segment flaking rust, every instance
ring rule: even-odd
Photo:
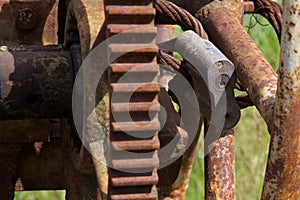
[[[262,195],[262,199],[293,199],[297,200],[299,198],[300,184],[300,126],[299,122],[300,118],[300,59],[299,55],[300,49],[299,45],[300,33],[299,17],[300,9],[299,1],[293,0],[288,1],[284,1],[283,25],[282,29],[283,31],[281,41],[281,54],[279,70],[278,88],[274,110],[274,128],[271,132],[271,142],[264,186]]]
[[[213,143],[209,153],[205,158],[205,189],[206,187],[205,193],[206,199],[212,200],[217,199],[227,200],[231,200],[235,199],[235,178],[234,155],[234,133],[233,128],[229,130],[224,130],[219,138]]]

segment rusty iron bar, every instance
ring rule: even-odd
[[[198,14],[208,34],[210,39],[235,65],[237,77],[247,91],[251,99],[268,125],[272,125],[273,121],[273,109],[277,84],[277,74],[247,33],[244,30],[236,16],[240,16],[235,12],[242,12],[237,8],[234,12],[234,8],[228,10],[222,5],[215,5],[211,4],[199,10]]]
[[[286,0],[282,2],[284,7],[283,16],[283,22],[281,42],[281,51],[278,86],[274,110],[274,127],[271,131],[271,141],[263,192],[262,197],[263,200],[287,199],[292,200],[292,199],[297,200],[300,195],[300,126],[299,122],[300,112],[300,61],[299,57],[300,49],[299,45],[300,31],[299,17],[300,9],[300,3],[296,0]]]
[[[235,192],[235,168],[234,163],[235,165],[234,158],[234,132],[233,128],[228,130],[223,130],[221,136],[217,140],[213,142],[209,152],[205,157],[205,199],[210,200],[222,199],[223,200],[232,200],[236,199]],[[206,122],[204,126],[207,131],[208,123]]]
[[[69,52],[64,50],[58,46],[43,47],[29,46],[17,48],[2,46],[0,52],[0,72],[1,92],[0,96],[1,100],[0,109],[1,114],[0,119],[5,120],[35,118],[46,118],[69,117],[71,116],[71,105],[73,81],[73,72],[71,60]]]

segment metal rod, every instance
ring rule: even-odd
[[[282,2],[284,6],[281,44],[281,52],[278,87],[274,111],[274,127],[271,131],[271,141],[263,192],[262,197],[263,200],[270,199],[298,199],[300,190],[300,126],[299,122],[300,110],[300,59],[299,55],[300,51],[299,41],[300,33],[300,20],[298,14],[300,11],[300,3],[296,0],[286,0]]]
[[[273,124],[273,109],[277,84],[277,76],[274,70],[249,36],[244,30],[239,20],[233,16],[238,16],[238,14],[232,14],[233,12],[228,10],[224,7],[210,6],[202,10],[203,15],[201,17],[201,21],[202,21],[211,41],[233,62],[236,68],[237,77],[246,89],[251,99],[268,125]]]
[[[212,145],[209,154],[206,155],[205,160],[205,199],[208,200],[222,199],[223,200],[235,200],[235,182],[234,147],[234,129],[228,130],[223,130],[221,135]],[[207,123],[205,123],[205,129],[207,129]]]
[[[71,60],[69,52],[62,50],[60,46],[45,47],[29,46],[22,48],[1,46],[6,48],[0,51],[0,82],[1,86],[0,97],[0,120],[24,119],[31,118],[50,118],[67,117],[71,116],[71,107],[73,80],[73,72]]]

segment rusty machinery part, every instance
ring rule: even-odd
[[[282,25],[283,18],[282,17],[283,10],[281,6],[275,1],[269,0],[250,0],[254,2],[254,10],[250,12],[259,14],[266,18],[271,24],[274,28],[276,33],[279,40],[280,41]]]
[[[158,58],[158,62],[168,68],[172,70],[175,70],[181,73],[187,80],[191,80],[191,76],[190,75],[187,71],[188,67],[190,67],[185,61],[181,62],[183,61],[178,60],[173,56],[169,53],[161,50],[159,52]],[[254,105],[248,94],[243,94],[235,97],[235,100],[240,109],[243,109]],[[237,89],[243,91],[245,91],[240,84],[241,83],[236,82],[235,87]],[[176,103],[179,103],[174,95],[171,91],[168,91],[168,92],[172,98]]]
[[[167,51],[160,50],[158,56],[158,62],[166,67],[172,71],[173,70],[175,70],[182,74],[187,80],[191,80],[191,76],[188,72],[188,70],[192,66],[185,61],[183,61],[183,62],[175,58],[170,52],[165,52]],[[235,100],[240,109],[243,109],[253,105],[253,103],[247,94],[245,95],[239,95],[235,97]],[[240,83],[236,82],[235,87],[235,88],[239,88],[237,89],[244,91]],[[175,96],[174,95],[171,91],[168,91],[172,98],[177,104],[178,102]]]
[[[269,121],[272,125],[273,107],[273,102],[274,104],[277,85],[277,76],[275,71],[258,49],[248,34],[243,28],[239,20],[234,17],[229,16],[230,12],[233,16],[234,12],[231,11],[222,7],[222,9],[213,7],[215,5],[206,5],[205,7],[198,11],[199,17],[209,37],[220,50],[235,64],[237,76],[244,88],[247,88],[247,91],[251,99],[260,112],[265,121]]]
[[[165,22],[177,24],[181,26],[183,30],[192,30],[198,34],[201,37],[205,39],[209,39],[205,31],[202,26],[201,22],[187,11],[184,9],[176,5],[171,2],[163,0],[156,0],[154,5],[157,13],[156,18],[157,23]],[[188,74],[184,68],[186,68],[186,63],[178,60],[168,52],[161,50],[159,50],[158,58],[158,62],[169,68],[174,69],[186,76],[188,76]],[[248,98],[250,97],[242,95],[237,97],[237,103],[241,109],[251,106],[253,106],[253,102]],[[187,80],[191,80],[188,77]],[[237,87],[239,85],[237,81]]]
[[[173,48],[187,60],[187,64],[184,70],[191,74],[193,82],[195,83],[193,87],[196,92],[200,109],[203,114],[207,119],[211,119],[212,115],[218,110],[220,116],[221,107],[227,106],[224,108],[224,117],[226,119],[220,128],[228,129],[233,127],[238,122],[240,115],[240,111],[234,100],[233,87],[234,89],[235,80],[234,67],[230,60],[209,41],[202,38],[192,31],[186,31],[175,39],[166,43],[161,43],[159,46],[163,48],[169,46],[168,50]],[[227,105],[223,104],[227,102]],[[227,101],[223,100],[227,99]]]
[[[182,8],[168,1],[160,0],[156,0],[155,6],[157,13],[157,22],[164,22],[164,18],[158,15],[161,15],[167,18],[169,23],[184,24],[183,27],[188,27],[185,29],[192,29],[197,33],[202,31],[197,31],[198,24],[200,24],[200,30],[203,30],[201,23],[185,10]],[[276,2],[268,0],[254,0],[252,1],[244,1],[244,7],[245,13],[258,13],[267,18],[270,22],[274,28],[280,41],[281,28],[282,22],[282,7]],[[181,66],[174,59],[171,55],[164,52],[160,52],[159,56],[159,60],[161,63],[171,67],[177,70]],[[241,95],[236,98],[237,102],[241,109],[254,105],[250,99],[248,95]],[[243,88],[239,87],[239,80],[237,80],[236,88],[245,91]],[[207,37],[205,32],[202,33]],[[197,24],[197,26],[194,25]]]
[[[188,30],[192,30],[196,33],[201,37],[205,39],[209,39],[199,20],[196,18],[191,14],[184,9],[168,1],[164,0],[156,0],[154,5],[155,5],[156,12],[157,14],[156,21],[160,23],[179,24],[184,31]]]
[[[39,1],[34,0],[20,1],[9,1],[5,0],[0,2],[0,29],[2,30],[0,34],[0,41],[1,45],[7,45],[32,44],[41,45],[58,44],[58,37],[57,33],[60,31],[58,23],[58,14],[59,0],[52,0],[46,1],[42,3]]]
[[[12,120],[36,118],[46,118],[71,117],[71,101],[73,82],[73,73],[71,57],[68,51],[64,50],[61,46],[54,45],[48,46],[41,46],[30,45],[26,46],[21,46],[13,47],[1,46],[0,55],[0,79],[1,85],[0,102],[1,120]]]
[[[250,0],[244,2],[244,7],[245,13],[256,13],[261,15],[267,19],[270,22],[274,29],[277,35],[279,43],[280,43],[282,24],[283,19],[282,15],[283,11],[282,7],[275,1],[269,0]],[[254,105],[253,101],[250,99],[249,95],[245,94],[244,94],[236,96],[236,100],[241,109],[243,109]],[[241,91],[246,91],[242,86],[239,80],[237,80],[236,86],[236,90],[237,89]]]
[[[155,10],[153,7],[153,0],[135,1],[120,1],[106,0],[107,26],[107,36],[108,38],[121,32],[132,30],[130,39],[121,42],[113,41],[109,41],[109,58],[115,57],[119,58],[109,66],[109,81],[110,85],[109,90],[111,99],[110,102],[110,130],[109,137],[110,143],[107,158],[112,167],[108,169],[109,177],[108,199],[119,199],[156,199],[157,195],[156,185],[158,182],[157,167],[159,166],[158,149],[161,146],[158,138],[158,132],[160,129],[160,123],[158,117],[158,113],[160,109],[158,102],[158,92],[160,91],[159,78],[159,68],[157,64],[157,58],[158,48],[156,45],[156,30],[154,22],[155,14]],[[149,157],[139,157],[125,158],[120,155],[122,151],[148,152]],[[144,35],[151,40],[148,41],[136,41],[136,35]],[[129,103],[125,96],[133,94]],[[140,173],[140,169],[148,169],[147,172]],[[125,114],[130,113],[131,117],[121,117]],[[125,80],[121,77],[124,73],[128,76]],[[141,31],[133,31],[138,28],[145,28]],[[138,137],[131,136],[131,134],[138,134]],[[149,114],[154,117],[150,119]]]

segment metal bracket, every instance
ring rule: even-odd
[[[188,70],[193,80],[194,88],[197,94],[200,108],[201,111],[207,119],[211,119],[211,112],[215,109],[220,109],[220,106],[226,106],[225,118],[225,124],[220,128],[228,129],[233,127],[238,121],[240,117],[240,110],[234,99],[234,87],[235,79],[234,66],[230,60],[216,47],[211,42],[200,37],[192,31],[186,31],[177,38],[160,44],[160,48],[176,51],[188,62]],[[225,105],[220,105],[225,101],[221,102],[220,100],[226,98]],[[188,96],[186,101],[189,101]]]

